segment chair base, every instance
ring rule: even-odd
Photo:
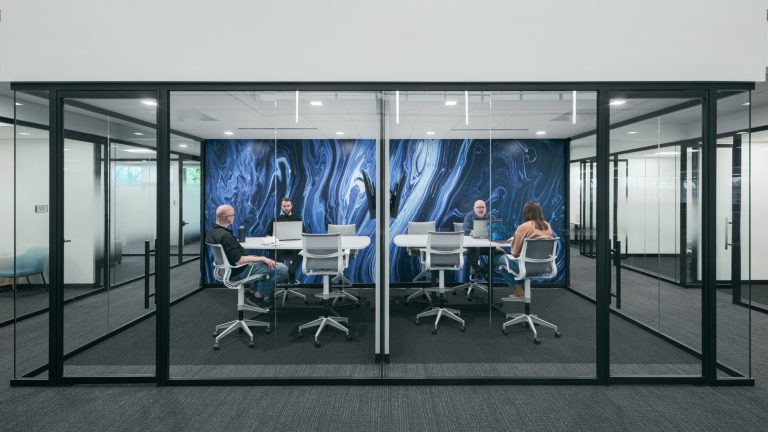
[[[220,340],[234,331],[240,329],[249,336],[249,347],[253,347],[254,343],[253,334],[249,328],[250,327],[265,327],[265,331],[268,335],[270,332],[270,323],[266,322],[247,319],[239,319],[216,325],[213,335],[215,339],[213,346],[213,350],[218,350]],[[219,333],[219,329],[225,329],[223,332]]]
[[[302,299],[306,304],[308,301],[306,295],[294,289],[290,288],[279,288],[275,291],[274,298],[277,299],[281,294],[282,296],[281,306],[285,306],[286,299],[290,296]]]
[[[468,301],[472,301],[471,295],[474,290],[481,291],[488,295],[488,290],[487,286],[478,283],[474,281],[470,281],[470,282],[454,287],[453,290],[466,290],[466,296]]]
[[[562,335],[557,331],[557,326],[540,318],[534,314],[506,314],[507,321],[502,325],[502,331],[505,336],[509,333],[507,328],[513,325],[524,323],[530,328],[534,336],[534,343],[538,345],[541,343],[535,326],[540,325],[553,329],[555,337],[558,338]]]
[[[334,292],[334,293],[339,295],[335,296],[331,304],[332,306],[336,306],[337,301],[347,299],[353,302],[356,306],[360,306],[359,298],[353,295],[345,290],[342,289]]]
[[[406,305],[411,302],[414,298],[424,295],[427,299],[427,301],[431,304],[432,300],[430,293],[424,288],[418,288],[415,292],[406,297],[405,303]]]
[[[461,325],[460,330],[465,332],[466,328],[465,320],[458,316],[462,313],[459,310],[442,307],[432,307],[431,309],[417,314],[415,321],[416,324],[420,324],[420,319],[429,316],[436,316],[432,333],[436,334],[440,320],[444,316],[457,322]]]
[[[348,328],[340,323],[348,323],[348,318],[337,316],[320,316],[314,320],[299,326],[298,331],[298,336],[302,337],[303,330],[314,327],[319,327],[314,338],[316,347],[320,347],[319,337],[326,326],[330,326],[339,330],[345,333],[347,340],[351,340],[351,335]]]

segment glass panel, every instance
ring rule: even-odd
[[[64,376],[153,375],[155,370],[154,282],[149,275],[154,259],[146,255],[148,249],[154,249],[157,189],[156,154],[156,131],[147,121],[154,121],[156,102],[136,99],[64,99],[64,290],[88,293],[76,299],[70,294],[64,310]]]
[[[0,194],[3,198],[0,214],[1,237],[0,246],[0,323],[7,324],[13,321],[14,343],[14,379],[44,379],[48,376],[49,316],[48,312],[50,281],[48,262],[49,240],[49,167],[48,92],[16,92],[9,95],[0,95],[0,104],[7,108],[11,118],[0,117]]]
[[[570,141],[570,176],[569,180],[570,194],[570,217],[572,229],[571,242],[569,250],[570,267],[569,280],[569,286],[574,290],[595,301],[596,280],[594,276],[596,269],[596,221],[595,210],[597,205],[596,160],[596,138],[594,134],[589,136]],[[583,122],[593,125],[596,110],[592,101],[591,108],[592,116]]]
[[[765,160],[765,131],[750,136],[751,92],[743,92],[733,95],[723,92],[718,102],[718,135],[716,161],[717,165],[716,206],[717,233],[714,245],[717,252],[717,291],[716,296],[717,318],[717,375],[722,378],[751,376],[751,350],[750,305],[766,305],[766,285],[757,281],[768,279],[768,273],[759,274],[764,266],[757,247],[753,252],[750,246],[750,237],[765,238],[765,231],[760,224],[751,224],[750,220],[760,220],[760,214],[752,212],[751,204],[762,200],[752,198],[751,184],[764,184],[768,178],[753,166],[760,166],[758,161]],[[758,163],[753,165],[753,157]],[[755,210],[761,211],[759,204]]]
[[[200,220],[202,175],[201,166],[199,160],[194,160],[182,159],[181,180],[181,206],[182,210],[181,219],[182,234],[181,232],[182,256],[182,261],[186,261],[200,256],[201,238],[201,225]]]
[[[699,288],[687,288],[680,278],[682,265],[693,266],[691,255],[696,256],[700,229],[697,161],[701,138],[701,101],[697,99],[654,99],[624,98],[615,94],[610,103],[611,124],[610,143],[612,180],[610,197],[612,257],[611,348],[611,374],[621,376],[644,375],[701,375],[701,360],[690,352],[701,350],[701,294]],[[687,247],[681,248],[681,239],[686,239]],[[691,166],[696,170],[696,175],[691,175]]]

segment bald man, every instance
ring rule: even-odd
[[[465,215],[463,222],[463,226],[464,234],[468,236],[472,235],[474,220],[487,220],[488,216],[486,204],[484,200],[478,200],[474,202],[473,210]],[[484,273],[481,268],[479,261],[479,255],[488,255],[487,249],[479,248],[468,248],[467,255],[467,259],[474,272],[479,275]]]
[[[275,289],[275,285],[287,279],[288,268],[283,264],[262,256],[246,255],[245,249],[242,247],[228,227],[234,222],[235,212],[233,207],[225,204],[218,207],[216,211],[216,221],[212,228],[207,232],[206,243],[221,244],[229,262],[235,266],[244,266],[231,271],[230,280],[235,281],[243,279],[249,275],[258,274],[266,274],[270,277],[266,280],[254,281],[246,291],[246,302],[261,307],[269,307],[270,298]]]

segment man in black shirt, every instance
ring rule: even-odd
[[[302,256],[295,250],[278,250],[276,253],[276,259],[279,261],[290,261],[290,266],[288,270],[288,276],[291,283],[296,283],[296,273],[302,261]],[[274,236],[274,222],[291,221],[302,221],[300,216],[292,213],[293,204],[291,197],[284,197],[281,201],[281,214],[268,225],[267,233]],[[302,232],[304,232],[303,224],[302,226]]]
[[[235,281],[242,279],[251,274],[268,274],[270,278],[266,280],[254,281],[246,291],[246,301],[261,307],[268,306],[270,297],[274,291],[275,285],[287,279],[287,267],[283,264],[262,256],[247,255],[245,251],[228,227],[233,222],[235,214],[234,208],[229,205],[220,205],[216,211],[216,222],[206,235],[206,243],[221,244],[230,264],[234,266],[247,265],[237,269],[233,269],[229,279]]]

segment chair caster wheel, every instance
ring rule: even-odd
[[[555,337],[555,338],[559,338],[561,337],[561,333],[557,331],[554,333]]]
[[[474,300],[470,297],[467,297],[467,302],[471,302]]]
[[[256,344],[252,341],[251,340],[248,344],[249,348],[253,348],[255,345]]]
[[[506,336],[510,333],[509,332],[506,328],[503,328],[502,331],[503,335]]]
[[[268,327],[266,327],[265,330],[265,334],[269,334],[271,333],[271,329]]]
[[[219,346],[218,344],[214,344],[213,347],[213,349],[214,351],[219,350]]]
[[[418,318],[417,317],[414,321],[415,325],[420,325],[420,322]]]
[[[307,305],[311,304],[310,303],[309,300],[304,300],[304,304]]]
[[[214,337],[218,336],[218,332],[216,331],[214,331],[212,335]]]
[[[432,335],[436,335],[437,333],[437,329],[432,329],[431,333]]]
[[[538,337],[534,339],[534,344],[539,345],[541,344],[541,341]]]
[[[351,334],[347,334],[346,336],[346,340],[349,341],[353,340],[352,339],[352,335]]]
[[[303,333],[302,332],[298,332],[297,335],[297,337],[301,338],[303,337]]]
[[[466,325],[464,325],[460,327],[460,331],[462,332],[466,332]]]
[[[315,341],[314,345],[316,348],[320,348],[321,347],[321,343],[319,341]]]
[[[408,307],[409,305],[409,303],[410,302],[406,301],[403,303],[405,307]]]

